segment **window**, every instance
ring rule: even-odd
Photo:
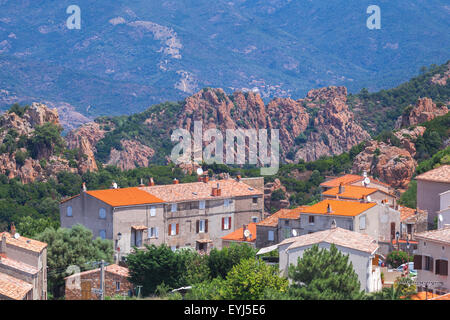
[[[446,260],[437,259],[436,262],[435,274],[447,276],[448,274],[448,261]]]
[[[174,251],[176,251],[177,247],[178,246],[171,246],[171,250]]]
[[[201,201],[199,201],[199,209],[205,209],[205,201],[203,200]]]
[[[228,207],[230,204],[230,199],[224,199],[224,207]]]
[[[177,210],[177,204],[175,203],[171,205],[171,212],[176,212]]]
[[[268,240],[270,241],[274,241],[274,231],[270,230],[268,232]]]
[[[158,228],[156,227],[152,227],[148,228],[148,238],[158,238]]]
[[[179,224],[175,223],[171,223],[173,224],[169,224],[169,235],[174,236],[174,235],[178,235],[179,233]]]
[[[222,218],[222,230],[229,230],[231,227],[231,217],[226,217]]]
[[[257,223],[258,221],[258,217],[254,216],[251,218],[251,219],[253,223]]]
[[[204,233],[205,231],[205,220],[200,220],[199,227],[199,231],[200,233]]]
[[[99,218],[102,219],[106,219],[106,212],[105,208],[100,208],[99,211]]]
[[[156,214],[156,206],[150,206],[150,216],[155,216]]]
[[[308,217],[309,221],[309,224],[314,224],[315,222],[315,217],[314,216],[310,216]]]
[[[289,220],[284,220],[284,222],[285,226],[289,226]]]
[[[116,291],[120,291],[120,281],[117,281],[115,282],[116,286]]]
[[[364,215],[360,217],[359,221],[360,225],[360,229],[365,229],[366,227],[366,216]]]
[[[68,206],[66,210],[66,213],[68,217],[72,217],[72,207],[70,206]]]
[[[207,219],[203,219],[201,220],[197,220],[196,223],[196,233],[207,233],[208,231],[208,221]]]
[[[106,230],[100,230],[99,235],[101,239],[106,239]]]
[[[259,203],[258,202],[258,198],[257,197],[253,197],[252,199],[252,203],[255,204]]]
[[[432,258],[429,256],[425,256],[424,270],[431,271],[433,271],[433,258]]]

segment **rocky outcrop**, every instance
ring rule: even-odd
[[[289,207],[289,202],[288,198],[289,196],[286,192],[286,188],[282,185],[280,180],[277,178],[273,182],[269,182],[264,185],[264,202],[265,210],[268,212],[274,211],[274,210],[278,211],[280,209]],[[273,199],[272,196],[273,192],[277,190],[282,190],[285,195],[286,199]]]
[[[364,130],[355,122],[353,114],[346,103],[347,99],[347,91],[345,87],[330,87],[310,91],[305,99],[301,101],[317,114],[313,119],[305,133],[307,140],[296,153],[296,160],[301,159],[308,161],[313,161],[323,156],[338,154],[348,151],[353,146],[370,138],[369,133]]]
[[[448,63],[447,64],[447,70],[444,71],[443,74],[438,74],[434,75],[431,79],[431,83],[443,86],[445,86],[450,77],[450,62]]]
[[[414,157],[416,153],[414,142],[418,137],[423,135],[425,131],[425,127],[418,126],[411,129],[403,129],[393,133],[400,141],[400,146],[393,146],[392,144],[380,141],[372,140],[368,142],[364,150],[354,158],[352,171],[357,174],[365,171],[385,182],[393,187],[403,189],[407,187],[416,169],[417,163]]]
[[[448,113],[448,108],[444,105],[438,107],[430,98],[420,98],[414,107],[410,106],[409,108],[406,108],[403,114],[397,122],[396,126],[397,128],[410,126],[419,124],[434,119],[435,117],[444,115]]]
[[[150,159],[155,153],[153,149],[140,143],[140,142],[132,140],[121,140],[121,144],[123,149],[119,151],[113,148],[111,151],[110,158],[107,164],[116,166],[124,170],[133,169],[137,167],[146,167],[149,165]]]

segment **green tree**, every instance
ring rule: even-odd
[[[56,151],[61,151],[65,144],[63,138],[61,137],[62,127],[49,122],[39,126],[37,126],[31,137],[29,141],[29,149],[31,154],[33,158],[37,159],[48,158]]]
[[[59,221],[49,218],[44,218],[34,219],[30,216],[23,216],[19,221],[16,227],[18,232],[22,235],[26,237],[33,238],[37,235],[43,232],[48,228],[52,228],[55,229],[59,228]]]
[[[296,266],[292,265],[289,268],[289,277],[293,282],[291,290],[291,295],[307,300],[328,300],[359,299],[364,295],[360,290],[360,283],[347,254],[346,256],[342,253],[332,244],[329,249],[319,249],[318,245],[315,245],[311,248],[304,251],[303,257],[298,259],[298,263]]]
[[[220,250],[215,248],[211,250],[208,260],[208,264],[212,278],[220,277],[225,278],[228,273],[233,267],[233,266],[238,264],[241,260],[251,258],[256,256],[256,250],[247,244],[236,244],[232,243],[229,247],[225,247]]]
[[[386,260],[386,262],[394,268],[396,268],[405,263],[412,261],[412,257],[409,256],[407,252],[401,251],[392,251],[387,255]]]
[[[48,244],[47,253],[48,279],[48,291],[56,298],[63,296],[64,282],[64,277],[69,276],[66,272],[67,268],[72,265],[78,266],[82,271],[90,269],[98,266],[91,264],[102,260],[111,264],[113,256],[113,245],[111,240],[93,239],[93,233],[82,225],[74,225],[71,229],[63,228],[56,229],[48,228],[35,238]]]

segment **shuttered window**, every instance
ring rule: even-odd
[[[440,275],[448,275],[448,261],[444,260],[437,259],[436,262],[435,270],[435,274]]]
[[[414,269],[417,270],[422,270],[422,255],[415,255],[414,258]]]
[[[179,224],[171,223],[173,224],[169,224],[169,235],[178,235],[179,233]]]
[[[229,230],[231,227],[231,217],[226,217],[222,218],[222,230]]]

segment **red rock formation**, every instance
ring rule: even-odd
[[[109,165],[114,165],[124,170],[133,169],[137,167],[146,167],[149,165],[150,159],[155,154],[154,150],[149,147],[144,145],[137,141],[131,140],[121,140],[121,144],[124,150],[117,150],[113,148],[111,152],[109,160],[107,163]]]
[[[286,188],[282,185],[280,180],[277,178],[273,182],[269,182],[264,185],[264,200],[265,210],[269,212],[273,209],[280,210],[278,209],[286,208],[289,206],[289,202],[288,198],[289,196],[286,192]],[[286,199],[282,200],[272,200],[272,194],[275,190],[279,190],[280,189],[285,193],[286,197]]]
[[[435,117],[444,115],[449,112],[446,106],[437,107],[435,103],[429,98],[420,98],[414,107],[410,107],[407,112],[403,114],[397,122],[397,128],[401,127],[405,127],[422,123],[434,119]]]

